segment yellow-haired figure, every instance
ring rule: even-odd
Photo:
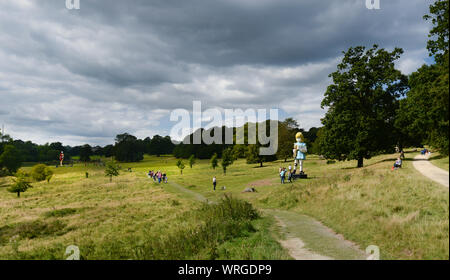
[[[300,166],[300,175],[304,175],[303,168],[303,162],[306,158],[307,148],[306,143],[304,143],[304,137],[302,133],[298,132],[295,137],[297,142],[295,143],[294,144],[293,155],[294,153],[294,174],[296,174],[296,170],[298,165]]]

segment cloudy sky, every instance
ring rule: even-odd
[[[303,127],[319,126],[324,112],[319,106],[329,81],[328,74],[334,71],[343,51],[352,46],[377,44],[388,49],[399,46],[406,51],[396,66],[407,75],[429,60],[426,48],[427,35],[431,25],[422,19],[432,0],[381,0],[381,10],[367,10],[364,0],[132,0],[81,0],[80,10],[68,10],[64,0],[0,0],[0,122],[12,137],[42,143],[59,141],[71,145],[87,143],[102,145],[112,143],[117,133],[128,132],[142,138],[156,134],[167,135],[175,123],[169,121],[170,112],[178,108],[192,110],[192,100],[201,100],[203,110],[210,108],[280,108],[280,119],[290,116],[296,118]]]

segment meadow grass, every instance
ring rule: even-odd
[[[121,174],[110,183],[101,166],[78,164],[73,167],[52,167],[55,174],[50,183],[45,182],[33,183],[33,188],[22,194],[20,199],[15,198],[14,194],[7,192],[6,187],[9,178],[2,178],[2,187],[0,187],[0,259],[64,259],[66,247],[70,245],[79,246],[82,259],[206,259],[219,258],[248,259],[248,251],[230,249],[230,243],[239,248],[243,246],[253,253],[252,258],[266,259],[277,258],[290,258],[275,240],[261,233],[269,226],[268,221],[256,215],[242,219],[231,216],[227,219],[218,215],[212,206],[204,205],[200,202],[166,190],[167,185],[157,185],[138,172],[126,172],[128,165],[122,165]],[[146,157],[146,161],[138,164],[136,168],[144,168],[154,163],[165,164],[165,158]],[[234,203],[229,209],[236,209],[236,215],[248,213],[249,209],[236,207],[245,202],[233,199]],[[89,172],[89,178],[85,178],[85,172]],[[199,231],[200,235],[188,234]],[[29,171],[30,167],[25,167],[23,171]],[[212,226],[215,217],[218,222]],[[228,220],[229,224],[220,223]]]
[[[77,164],[72,167],[51,167],[56,174],[50,183],[34,183],[33,188],[22,194],[20,200],[1,186],[8,178],[3,178],[0,187],[0,259],[63,259],[66,246],[73,244],[80,247],[82,257],[86,259],[171,259],[289,259],[286,251],[280,247],[273,220],[265,215],[237,222],[231,218],[230,222],[239,232],[228,232],[226,227],[211,224],[210,208],[206,208],[200,200],[220,201],[224,194],[230,194],[235,198],[247,201],[258,209],[282,209],[294,214],[305,214],[320,221],[364,249],[368,245],[380,246],[382,259],[449,259],[449,201],[448,190],[424,177],[413,168],[411,160],[415,153],[406,153],[407,158],[402,169],[390,170],[397,155],[381,155],[365,161],[365,167],[358,169],[354,161],[330,163],[316,156],[309,156],[304,164],[309,179],[296,181],[292,184],[281,185],[277,168],[290,164],[282,161],[267,163],[261,168],[256,165],[249,165],[241,158],[228,168],[226,176],[220,168],[213,170],[208,160],[198,160],[193,168],[185,167],[182,176],[175,164],[177,160],[170,156],[146,156],[140,163],[121,163],[121,174],[110,183],[108,178],[104,177],[104,167],[91,165]],[[168,174],[169,184],[156,184],[146,175],[149,170],[161,170]],[[217,191],[212,190],[212,176],[217,176]],[[242,193],[246,187],[255,187],[257,193]],[[203,227],[209,219],[211,227]],[[225,231],[231,238],[222,237]],[[89,172],[89,178],[85,178],[85,172]],[[130,166],[133,172],[125,171]],[[32,234],[38,230],[43,234]],[[155,251],[148,248],[161,248]],[[183,247],[192,249],[178,250]],[[167,244],[179,244],[172,247]]]
[[[247,165],[244,160],[239,160],[228,169],[225,176],[220,169],[212,170],[207,160],[199,161],[192,169],[186,168],[181,176],[175,168],[171,179],[193,191],[198,192],[210,200],[214,200],[224,193],[232,193],[236,196],[249,201],[259,208],[283,209],[311,216],[315,218],[350,240],[355,242],[363,249],[370,245],[376,245],[380,247],[382,259],[449,259],[449,197],[448,190],[424,177],[412,166],[412,159],[417,153],[407,152],[403,168],[396,170],[390,170],[397,155],[381,155],[365,161],[365,168],[355,168],[356,161],[339,162],[332,164],[315,156],[309,156],[304,165],[309,177],[305,180],[298,180],[291,184],[281,185],[278,175],[278,168],[289,164],[282,161],[267,163],[261,169],[255,165]],[[217,176],[218,190],[212,191],[212,176]],[[242,193],[245,187],[256,187],[257,193]],[[225,192],[219,189],[223,186],[227,186]]]
[[[443,169],[449,171],[449,157],[447,156],[440,155],[438,152],[437,154],[433,154],[429,159],[431,163],[432,163],[438,167]]]

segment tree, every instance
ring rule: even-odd
[[[429,107],[420,108],[421,109],[420,115],[425,117],[425,121],[429,124],[426,128],[426,137],[421,139],[426,143],[438,148],[442,154],[449,154],[449,131],[450,127],[449,116],[449,22],[449,0],[441,0],[434,2],[429,8],[430,14],[423,16],[425,20],[431,20],[433,27],[429,33],[430,40],[426,43],[430,56],[434,56],[436,63],[428,68],[425,65],[419,69],[416,78],[422,79],[423,84],[415,83],[412,87],[411,94],[407,96],[406,107],[414,106],[414,102],[429,103]],[[424,92],[423,87],[428,87],[428,92]],[[411,95],[412,100],[408,100]]]
[[[110,180],[110,182],[112,181],[112,177],[114,176],[118,176],[119,174],[119,168],[115,162],[114,161],[110,161],[106,163],[105,176],[109,176]]]
[[[259,163],[261,168],[262,167],[263,167],[264,158],[263,157],[259,152],[260,145],[256,144],[253,144],[248,146],[248,149],[246,154],[246,158],[247,164]]]
[[[241,158],[245,158],[245,154],[247,149],[247,146],[243,144],[237,144],[233,146],[233,155],[235,159]]]
[[[176,162],[176,166],[180,169],[180,173],[182,174],[183,170],[185,167],[185,166],[182,160],[180,159]]]
[[[143,148],[136,137],[127,133],[123,133],[125,134],[120,134],[116,136],[115,142],[114,153],[115,159],[122,162],[135,162],[143,160]]]
[[[435,56],[436,61],[440,64],[448,63],[449,37],[449,0],[438,0],[433,4],[429,6],[429,10],[430,14],[424,16],[424,20],[431,20],[433,27],[430,31],[428,37],[431,38],[427,43],[427,47],[429,51],[430,56]],[[447,54],[447,57],[444,55]]]
[[[196,160],[194,155],[191,155],[188,160],[190,168],[192,168],[196,161]]]
[[[223,170],[223,171],[226,176],[226,171],[227,167],[234,163],[235,158],[234,157],[232,148],[226,148],[222,153],[222,158],[221,163]]]
[[[22,163],[22,160],[20,152],[13,145],[9,144],[8,144],[3,147],[3,152],[0,156],[0,169],[2,168],[6,168],[6,169],[9,173],[10,174],[14,174],[20,167]]]
[[[424,144],[428,144],[439,150],[441,154],[449,154],[449,67],[448,63],[449,55],[448,49],[449,37],[448,23],[449,19],[449,0],[444,1],[437,1],[430,6],[430,15],[423,16],[427,20],[431,19],[433,26],[429,34],[430,39],[427,45],[430,56],[434,56],[436,63],[431,65],[424,65],[415,72],[410,75],[408,83],[411,88],[407,93],[407,97],[401,100],[396,125],[402,133],[404,142],[411,145]]]
[[[148,138],[144,139],[144,143],[145,149],[148,153],[152,155],[156,155],[158,157],[161,155],[166,154],[172,154],[175,146],[172,141],[170,137],[171,136],[167,136],[163,137],[159,135],[154,135],[152,139]]]
[[[15,179],[13,179],[14,181],[14,183],[7,189],[8,191],[13,193],[17,193],[17,197],[20,197],[20,193],[23,192],[28,191],[26,190],[32,187],[32,186],[26,179],[25,177],[21,176],[20,176]]]
[[[211,165],[214,170],[215,170],[216,167],[218,167],[218,157],[217,153],[214,153],[214,154],[211,159]]]
[[[80,161],[85,162],[89,162],[90,160],[90,156],[93,154],[91,146],[87,144],[86,144],[82,146],[80,150]]]
[[[318,128],[316,134],[316,138],[313,143],[312,143],[310,148],[308,150],[309,153],[318,155],[322,155],[321,150],[320,143],[322,135],[322,128]]]
[[[278,130],[278,143],[277,158],[282,159],[286,162],[288,158],[293,156],[292,148],[293,150],[293,144],[295,141],[295,134],[300,130],[296,121],[291,118],[287,118],[284,122],[279,123]],[[259,162],[260,158],[255,157],[254,149],[252,148],[251,152],[251,156],[248,161],[253,162]]]
[[[402,53],[403,49],[395,48],[391,53],[375,45],[367,51],[364,46],[352,47],[345,53],[342,61],[337,67],[337,71],[331,74],[333,83],[328,87],[321,105],[322,108],[327,107],[328,111],[322,120],[323,126],[320,148],[326,158],[341,160],[350,160],[357,159],[359,168],[363,166],[363,160],[381,152],[392,150],[398,134],[394,126],[395,115],[399,105],[398,98],[404,95],[407,89],[407,79],[399,70],[395,69],[394,61],[398,59]]]
[[[114,146],[112,145],[105,145],[107,146],[103,147],[103,155],[106,157],[112,157],[113,155]]]
[[[38,164],[34,166],[33,167],[31,173],[32,178],[36,181],[38,182],[41,181],[46,180],[49,182],[52,176],[53,176],[53,172],[49,167],[44,164]]]

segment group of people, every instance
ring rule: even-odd
[[[281,181],[281,184],[284,184],[287,176],[289,182],[292,183],[292,177],[293,173],[292,171],[292,167],[293,166],[289,165],[287,170],[285,167],[280,167],[279,169],[279,173]]]
[[[164,182],[165,183],[169,182],[168,181],[168,178],[165,172],[164,173],[160,171],[156,171],[150,170],[148,173],[148,177],[153,179],[154,182],[158,181],[158,183]]]

